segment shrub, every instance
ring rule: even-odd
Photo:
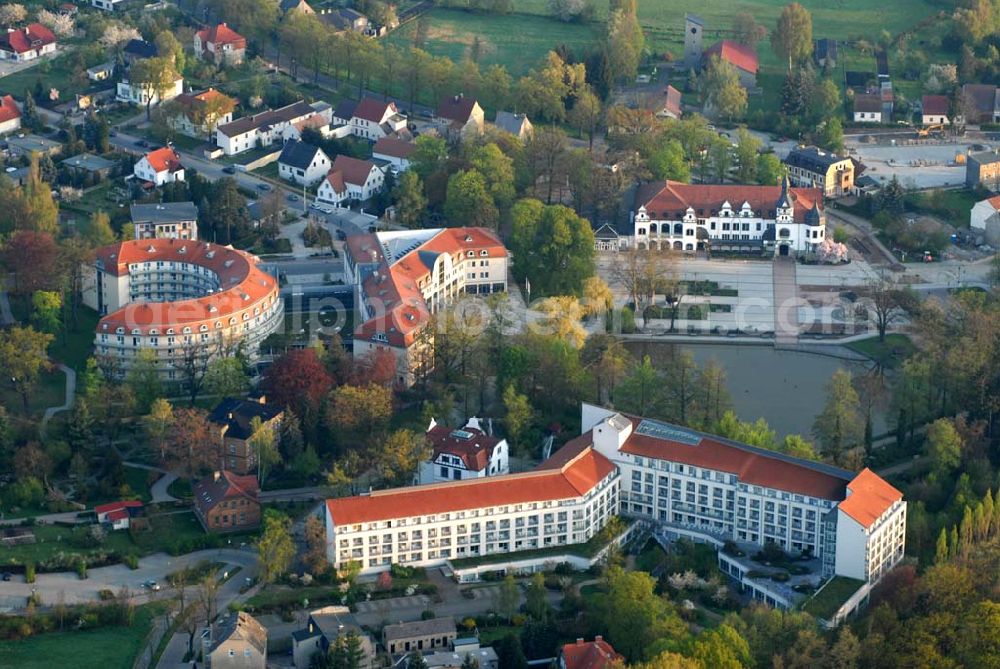
[[[786,572],[776,572],[770,575],[770,579],[777,582],[786,582],[790,580],[790,575]]]
[[[82,580],[87,578],[87,565],[86,561],[82,559],[76,563],[76,570],[78,577]]]
[[[123,562],[132,570],[137,570],[139,567],[139,559],[137,555],[133,554],[128,554],[124,557]]]
[[[36,577],[36,571],[34,563],[25,563],[25,579],[28,584],[35,583]]]
[[[427,609],[421,612],[421,620],[431,620],[437,617],[434,611],[429,609]]]
[[[521,627],[525,624],[526,620],[526,615],[519,613],[513,615],[511,619],[511,624],[516,627]]]
[[[110,601],[114,599],[115,595],[113,591],[109,589],[101,589],[98,594],[101,601]]]

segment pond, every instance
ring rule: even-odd
[[[866,364],[812,352],[779,350],[769,345],[702,344],[679,344],[682,349],[689,352],[700,365],[714,359],[724,368],[734,410],[743,421],[753,421],[762,416],[780,436],[797,433],[809,438],[815,417],[823,408],[826,398],[825,387],[836,370],[842,368],[854,374],[865,373],[867,368]],[[670,355],[670,349],[678,345],[667,342],[625,341],[626,348],[637,357],[649,355],[653,361]],[[886,431],[885,416],[876,414],[873,427],[876,435]],[[831,353],[843,352],[839,347],[831,347]]]

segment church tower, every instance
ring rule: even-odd
[[[686,14],[685,19],[684,42],[684,67],[688,69],[693,68],[697,69],[700,67],[703,53],[703,39],[704,23],[700,16],[692,14]]]

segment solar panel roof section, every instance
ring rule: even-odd
[[[636,433],[642,435],[676,442],[692,446],[696,446],[700,444],[702,440],[702,436],[692,431],[676,426],[668,424],[652,419],[642,419],[636,429]]]

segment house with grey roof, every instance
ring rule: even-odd
[[[61,165],[68,170],[75,173],[81,173],[92,174],[101,178],[106,178],[115,166],[115,163],[99,156],[87,153],[83,153],[60,161]]]
[[[130,209],[131,219],[134,226],[135,239],[157,239],[164,238],[171,239],[194,240],[198,239],[197,230],[198,209],[193,202],[175,202],[144,204],[133,204]]]
[[[814,146],[801,146],[792,150],[784,161],[789,171],[789,178],[794,186],[820,188],[826,197],[836,197],[852,194],[855,173],[853,161],[848,157],[842,157]]]
[[[515,136],[522,141],[526,141],[533,134],[533,126],[527,116],[522,113],[515,113],[504,111],[498,111],[495,122],[496,127]]]
[[[376,654],[375,644],[371,636],[360,629],[347,607],[341,606],[327,606],[310,612],[305,627],[291,633],[293,665],[298,669],[308,669],[311,665],[314,656],[319,653],[328,653],[330,648],[340,637],[353,634],[357,635],[362,653],[359,669],[374,669]]]
[[[289,140],[285,144],[278,159],[279,175],[282,179],[304,186],[309,187],[320,181],[329,172],[332,162],[322,149],[302,141]]]
[[[444,617],[403,623],[399,623],[385,626],[383,630],[383,644],[389,654],[393,656],[406,654],[415,651],[422,653],[449,649],[457,636],[454,618]]]
[[[208,666],[214,669],[267,669],[267,629],[248,613],[241,611],[226,618],[214,627],[207,628],[202,635],[202,652]]]

